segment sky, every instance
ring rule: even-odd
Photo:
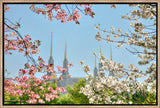
[[[106,43],[105,41],[97,42],[95,38],[97,31],[95,28],[95,24],[101,24],[101,26],[109,31],[112,26],[117,29],[120,28],[122,29],[122,32],[127,32],[129,28],[130,21],[125,20],[121,19],[121,15],[125,15],[135,8],[127,6],[129,4],[121,4],[117,5],[117,8],[110,8],[110,4],[98,4],[94,5],[92,9],[95,13],[95,17],[91,18],[90,16],[86,16],[81,13],[82,17],[79,19],[80,25],[75,24],[75,22],[67,23],[62,23],[58,20],[54,19],[50,23],[46,16],[36,14],[36,13],[32,12],[29,8],[31,4],[9,4],[10,10],[5,13],[4,17],[9,19],[14,22],[18,22],[21,17],[20,23],[22,27],[18,30],[23,36],[27,35],[31,35],[32,40],[37,40],[37,39],[41,41],[41,46],[39,47],[40,53],[33,58],[37,59],[40,55],[48,65],[49,58],[50,54],[50,46],[51,32],[53,32],[53,57],[55,66],[63,66],[64,54],[65,46],[65,42],[67,42],[67,58],[70,63],[72,61],[73,67],[69,69],[69,72],[72,77],[84,77],[87,75],[82,71],[82,67],[79,63],[82,59],[84,62],[84,64],[89,65],[92,74],[94,69],[95,63],[95,58],[93,52],[99,53],[101,47],[103,55],[110,59],[110,44],[112,47],[112,55],[113,61],[124,64],[128,69],[128,65],[131,63],[138,67],[138,68],[142,70],[146,69],[146,66],[138,66],[138,60],[137,56],[132,54],[125,49],[128,46],[122,46],[121,48],[117,48],[115,43]],[[10,74],[5,74],[5,77],[14,77],[18,75],[18,70],[24,68],[24,65],[27,61],[23,54],[14,51],[12,55],[5,54],[4,59],[4,65],[5,69],[7,69]],[[42,74],[40,73],[36,76],[41,76]],[[97,57],[97,66],[99,61]]]

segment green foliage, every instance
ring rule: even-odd
[[[57,102],[53,104],[74,104],[74,102],[72,98],[69,94],[65,94],[65,95],[60,96],[57,101]]]
[[[66,88],[68,92],[68,96],[69,94],[70,96],[73,100],[74,103],[77,104],[89,104],[89,99],[87,98],[88,97],[83,94],[84,93],[79,93],[81,87],[84,87],[86,84],[86,80],[85,79],[81,79],[77,82],[79,83],[75,83],[74,82],[73,87],[69,85],[70,86],[66,86],[68,87]]]
[[[81,87],[84,87],[86,85],[86,81],[85,79],[81,79],[77,82],[79,83],[74,83],[73,86],[70,86],[70,85],[66,88],[68,92],[68,94],[62,95],[58,94],[59,98],[54,99],[49,102],[44,103],[47,104],[89,104],[89,99],[84,94],[80,93],[79,92]],[[124,104],[130,104],[131,101],[131,104],[156,104],[156,95],[152,94],[148,92],[140,91],[142,92],[136,92],[133,94],[129,94],[128,92],[124,92],[117,94],[111,92],[113,91],[109,89],[105,89],[105,94],[107,91],[107,93],[111,98],[111,101],[114,102],[119,102],[117,101],[122,100],[126,103]],[[13,101],[19,101],[17,102],[4,102],[4,104],[20,104],[20,97],[15,95],[14,96],[10,96],[8,93],[4,93],[4,100]],[[44,90],[39,90],[34,89],[35,93],[37,93],[37,94],[46,92],[48,87],[50,86],[54,89],[58,88],[57,87],[56,83],[52,84],[49,82],[48,81],[46,85],[42,85],[44,88]],[[21,97],[21,99],[23,102],[23,104],[27,104],[27,103],[23,101],[26,101],[28,99],[28,95],[26,94]],[[116,98],[112,98],[114,96],[116,96]],[[126,97],[125,99],[122,97]],[[103,99],[102,101],[104,101]],[[105,102],[104,103],[105,105]]]
[[[46,85],[42,87],[47,88],[50,86],[55,90],[57,88],[57,84],[55,83],[52,84],[49,80],[49,82],[46,82]]]
[[[4,100],[11,101],[19,101],[20,100],[19,97],[15,96],[16,95],[12,96],[8,96],[10,95],[8,93],[4,93]],[[19,102],[4,102],[4,104],[19,104]]]
[[[108,89],[106,89],[105,88],[104,93],[107,93],[109,97],[111,97],[112,104],[114,102],[119,102],[117,101],[121,100],[125,103],[123,104],[156,104],[156,95],[152,94],[148,92],[142,91],[136,92],[133,94],[127,93],[129,92],[123,92],[116,94],[117,93],[112,93],[112,90]],[[105,105],[105,102],[103,99],[101,103],[104,103]]]
[[[128,102],[132,102],[132,104],[156,104],[156,95],[154,95],[148,92],[140,91],[142,92],[135,92],[134,94],[130,94],[126,92],[126,93],[123,92],[118,95],[117,94],[117,99],[119,99],[123,100],[126,104],[131,104]],[[124,97],[123,96],[127,98],[125,99],[121,98]],[[115,100],[113,101],[118,101],[116,100]]]

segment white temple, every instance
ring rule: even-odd
[[[99,66],[97,70],[96,61],[96,55],[95,58],[95,64],[94,73],[94,77],[98,76],[98,72],[101,72],[99,71],[103,72],[105,70],[101,67],[103,67],[103,65],[101,61],[101,57],[99,62],[98,65]],[[112,49],[110,45],[110,57],[112,61]],[[109,71],[109,76],[114,76],[114,73]],[[102,54],[101,51],[101,47],[100,50],[100,56]],[[105,75],[104,72],[103,75]]]
[[[65,51],[64,55],[63,68],[65,68],[68,70],[64,73],[62,73],[63,79],[64,80],[56,82],[57,86],[60,87],[67,87],[67,85],[73,85],[73,83],[77,83],[79,79],[83,79],[78,77],[73,77],[71,78],[68,76],[69,72],[68,66],[67,53],[67,45],[65,42]],[[103,72],[104,70],[102,69],[103,65],[101,62],[101,58],[100,61],[98,64],[98,68],[97,70],[96,61],[96,55],[95,57],[95,66],[94,70],[93,74],[94,72],[94,77],[98,76],[98,72],[101,72],[99,71]],[[51,31],[51,44],[50,55],[48,63],[49,64],[54,66],[54,60],[52,54],[52,37],[53,33]],[[112,50],[110,46],[110,51],[111,61],[112,59]],[[112,75],[112,76],[114,75],[113,72],[109,72],[109,76]],[[52,83],[55,82],[56,79],[52,79],[51,81]],[[47,72],[47,75],[51,75],[51,73]],[[100,49],[100,55],[101,53],[101,47]]]
[[[79,79],[83,79],[82,78],[74,77],[71,78],[68,76],[69,72],[68,66],[67,53],[67,45],[65,42],[65,51],[63,64],[63,68],[66,68],[68,70],[66,72],[62,73],[63,79],[64,80],[56,82],[57,86],[60,87],[67,87],[67,85],[73,85],[73,83],[77,83]],[[53,33],[51,31],[51,44],[50,55],[48,63],[49,64],[54,66],[54,60],[52,54],[52,37]],[[52,83],[55,82],[56,79],[52,79],[51,81]],[[51,75],[48,71],[47,74],[47,75]]]

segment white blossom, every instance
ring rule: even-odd
[[[83,65],[85,66],[81,66],[83,67],[83,71],[88,73],[90,71],[90,67],[87,65]]]

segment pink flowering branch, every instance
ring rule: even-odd
[[[12,53],[8,51],[19,51],[20,53],[24,53],[25,56],[30,63],[31,61],[31,66],[28,62],[24,64],[24,69],[19,69],[19,73],[21,76],[19,77],[11,78],[8,80],[4,80],[4,89],[5,93],[7,93],[11,96],[18,96],[20,100],[20,103],[25,101],[26,102],[32,104],[39,103],[43,104],[52,100],[59,97],[58,94],[65,91],[66,90],[62,87],[58,87],[54,90],[51,86],[48,87],[46,92],[43,90],[45,89],[42,85],[46,86],[46,81],[51,80],[59,73],[63,73],[67,71],[68,70],[59,66],[58,69],[57,67],[58,71],[57,73],[54,69],[54,65],[53,64],[45,65],[45,63],[43,59],[39,55],[38,60],[35,60],[32,56],[33,53],[35,55],[39,53],[38,47],[40,46],[40,42],[39,40],[35,40],[35,42],[31,42],[31,37],[27,34],[23,39],[23,36],[19,33],[18,29],[20,28],[20,24],[19,23],[15,24],[10,21],[9,19],[5,18],[4,26],[5,30],[4,43],[4,49],[6,54],[10,54]],[[57,18],[58,20],[58,18],[65,21],[64,19],[67,15],[65,11],[58,6],[62,6],[59,4],[60,5],[52,6],[54,5],[49,5],[47,6],[49,10],[47,11],[49,16],[52,15],[51,9],[52,10],[58,11]],[[50,76],[44,75],[40,78],[36,78],[35,73],[38,72],[43,72],[41,71],[52,73]],[[35,12],[40,13],[40,12],[45,15],[47,13],[46,12],[39,10]],[[5,33],[7,32],[12,32],[11,34],[12,38],[10,40],[9,38],[9,34]],[[8,8],[6,4],[5,6],[5,12],[10,9]],[[68,63],[68,67],[73,67],[72,63]],[[22,100],[24,95],[27,96],[26,100]],[[59,80],[63,80],[63,76],[60,76]],[[39,93],[38,90],[43,91],[43,94]],[[78,15],[76,10],[74,15]],[[75,17],[75,21],[76,19],[78,17]],[[61,11],[57,10],[61,9]]]
[[[92,9],[92,5],[90,4],[75,4],[75,8],[71,10],[68,6],[69,5],[64,4],[68,13],[65,11],[66,10],[62,8],[63,4],[44,4],[42,8],[35,7],[34,3],[33,5],[30,6],[30,9],[34,12],[38,14],[47,15],[49,21],[52,21],[53,19],[54,18],[58,20],[61,20],[62,23],[74,21],[77,23],[75,24],[80,24],[78,20],[80,20],[78,19],[82,17],[81,16],[79,12],[80,10],[82,14],[88,15],[92,17],[93,18],[95,14],[92,10],[91,7]],[[55,15],[55,16],[53,15],[54,13]],[[80,9],[83,8],[85,9]],[[73,8],[73,5],[72,6]]]
[[[49,86],[48,88],[44,89],[46,88],[42,87],[46,85],[45,80],[41,80],[40,78],[37,78],[33,75],[28,76],[30,77],[24,76],[23,76],[20,78],[16,77],[15,79],[11,80],[5,80],[4,83],[4,88],[5,92],[9,93],[10,96],[17,95],[15,96],[19,96],[20,99],[25,95],[26,96],[27,94],[27,100],[20,100],[20,101],[24,102],[24,101],[31,104],[41,103],[42,104],[48,101],[49,102],[54,99],[59,97],[58,94],[65,91],[66,90],[62,87],[58,87],[55,89],[53,89],[53,88]],[[17,81],[17,83],[13,83],[13,80]],[[45,77],[47,77],[46,75]],[[45,89],[45,92],[44,90]]]
[[[39,51],[34,48],[39,48],[37,46],[33,45],[34,46],[30,45],[30,46],[26,44],[29,43],[27,44],[31,43],[28,41],[31,40],[30,36],[28,35],[25,36],[25,39],[23,39],[22,35],[14,28],[13,28],[7,24],[6,23],[5,21],[4,24],[6,26],[8,26],[6,27],[14,31],[18,35],[17,40],[17,42],[15,41],[10,40],[12,41],[6,39],[8,39],[8,38],[5,34],[6,38],[5,36],[5,42],[4,40],[5,44],[5,48],[4,46],[6,54],[8,51],[9,50],[15,50],[19,49],[19,52],[23,52],[24,51],[25,53],[25,55],[29,61],[31,61],[36,67],[37,65],[34,59],[29,55],[30,53],[29,54],[28,49],[29,47],[34,49],[36,50],[32,50],[32,53],[35,54],[39,52],[33,52],[35,51]],[[7,42],[7,41],[9,42],[13,42],[11,43],[13,47],[11,48],[7,47],[11,45],[8,43]],[[17,47],[16,49],[16,45],[18,45]],[[25,52],[24,50],[25,49]]]

